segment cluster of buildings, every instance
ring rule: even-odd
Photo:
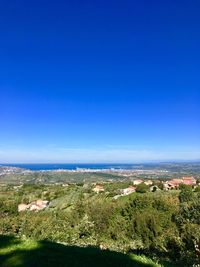
[[[185,177],[179,178],[175,178],[168,181],[162,182],[158,180],[155,181],[159,182],[163,184],[163,190],[166,190],[179,189],[179,187],[182,183],[183,185],[196,186],[197,184],[196,180],[194,177],[186,176]],[[121,194],[114,197],[115,198],[117,199],[118,197],[128,195],[135,192],[138,185],[142,183],[147,184],[145,185],[149,186],[149,191],[160,190],[161,190],[158,186],[154,184],[153,180],[146,180],[138,179],[134,179],[133,181],[133,185],[130,185],[129,187],[120,190]],[[104,188],[103,185],[95,185],[95,186],[92,190],[94,191],[92,192],[99,193],[104,192]]]
[[[184,176],[186,177],[179,178],[175,178],[171,180],[164,182],[163,185],[165,190],[178,189],[181,184],[185,185],[194,186],[196,185],[196,179],[194,177]]]
[[[37,200],[32,202],[28,204],[26,204],[22,203],[18,205],[18,212],[27,211],[27,210],[36,212],[44,209],[48,207],[49,203],[49,201]]]

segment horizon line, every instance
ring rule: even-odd
[[[9,164],[9,165],[14,164],[49,164],[49,165],[52,164],[88,164],[92,165],[99,164],[133,164],[150,163],[174,163],[183,162],[181,163],[188,162],[200,162],[200,159],[187,159],[189,160],[175,159],[176,160],[170,159],[172,160],[146,160],[142,161],[126,162],[5,162],[7,163],[0,162],[0,165],[4,165]]]

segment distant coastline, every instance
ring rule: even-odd
[[[167,169],[172,167],[186,167],[185,164],[190,166],[192,163],[192,165],[196,165],[197,164],[199,169],[199,167],[200,161],[196,160],[197,161],[174,161],[168,162],[170,161],[160,162],[150,162],[132,163],[134,164],[128,163],[14,163],[12,164],[0,163],[0,166],[4,167],[4,166],[21,168],[24,169],[34,171],[43,171],[64,170],[78,170],[82,169],[95,170],[125,170],[146,169]]]
[[[69,170],[88,169],[95,169],[93,170],[100,169],[133,169],[137,166],[140,166],[140,164],[106,164],[101,163],[93,164],[87,164],[82,163],[78,164],[68,164],[70,163],[63,164],[65,163],[59,164],[54,164],[48,163],[42,164],[38,164],[34,163],[36,164],[0,164],[0,166],[6,166],[15,167],[32,170],[33,171],[39,171],[46,170],[44,171],[51,170]]]

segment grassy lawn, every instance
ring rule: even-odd
[[[158,267],[165,266],[156,263],[149,259],[144,256],[138,256],[133,254],[127,255],[107,250],[101,250],[97,248],[91,247],[84,248],[72,246],[66,246],[56,243],[45,241],[21,240],[12,237],[4,236],[0,236],[0,267],[51,267],[55,266],[57,267],[61,266],[63,267],[67,266],[72,267],[101,267],[99,266],[108,267]]]

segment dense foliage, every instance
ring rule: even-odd
[[[13,234],[22,238],[33,238],[36,240],[46,240],[59,242],[70,245],[88,246],[88,245],[100,247],[104,249],[108,248],[120,252],[135,252],[150,255],[156,258],[161,258],[183,266],[196,266],[200,261],[200,194],[187,187],[179,191],[171,191],[167,192],[161,191],[152,192],[134,193],[128,196],[121,197],[116,200],[112,196],[121,188],[128,185],[121,183],[112,184],[105,185],[105,192],[97,194],[94,193],[90,184],[86,185],[81,184],[77,185],[73,184],[66,187],[58,185],[53,186],[37,185],[34,186],[28,185],[20,187],[9,186],[1,187],[0,200],[0,234],[4,235]],[[42,211],[36,212],[29,211],[17,213],[17,205],[22,202],[27,203],[39,198],[46,199],[51,201],[50,207]]]

